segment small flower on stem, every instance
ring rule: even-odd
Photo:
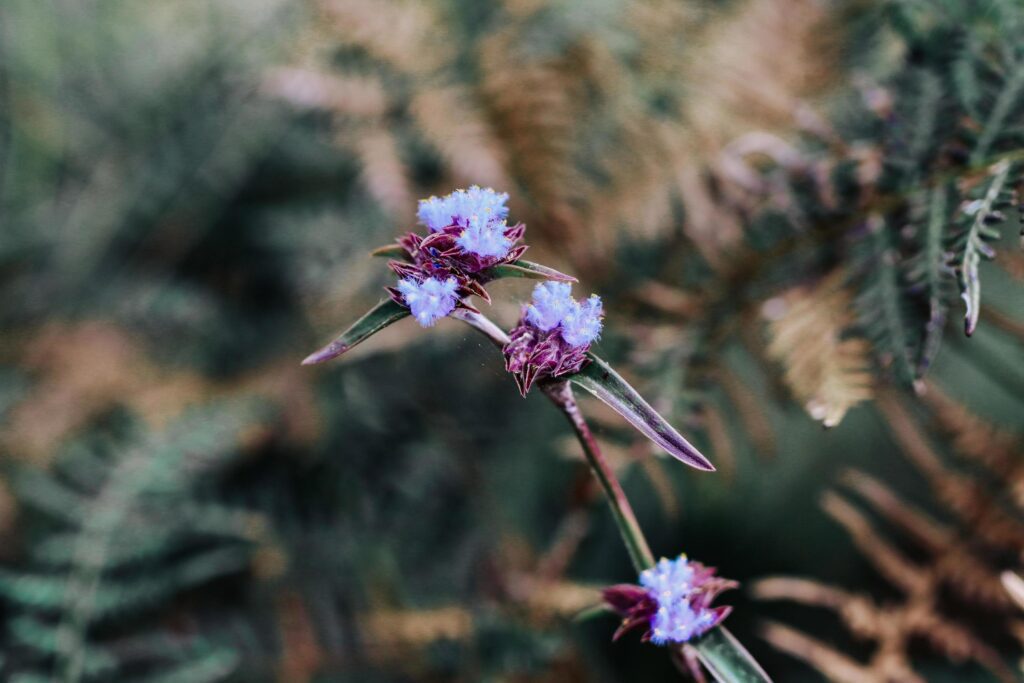
[[[471,296],[478,296],[490,303],[490,298],[484,286],[490,278],[482,272],[498,264],[514,262],[525,252],[526,246],[513,246],[524,236],[525,228],[521,223],[510,228],[506,224],[508,194],[473,185],[467,190],[457,190],[444,197],[433,197],[420,201],[417,213],[419,221],[431,231],[426,236],[411,232],[398,240],[398,247],[408,255],[405,261],[391,260],[388,265],[400,278],[397,288],[387,287],[393,301],[409,308],[419,323],[427,328],[458,307],[473,308],[465,301]]]
[[[444,197],[433,197],[420,201],[417,213],[419,221],[430,230],[428,236],[412,232],[398,239],[397,246],[406,253],[406,261],[390,261],[389,266],[401,278],[420,283],[433,279],[445,282],[454,277],[457,287],[457,300],[476,295],[489,302],[490,298],[484,287],[491,277],[483,272],[497,265],[517,261],[527,249],[526,245],[515,246],[525,234],[525,226],[521,224],[508,227],[505,220],[509,211],[505,205],[509,195],[473,185],[467,190],[457,190]],[[403,305],[410,305],[402,295],[393,293],[391,298]],[[434,315],[426,315],[425,320],[435,320]]]
[[[571,297],[571,284],[558,282],[546,282],[537,285],[533,292],[532,303],[525,307],[519,323],[509,334],[510,340],[503,350],[506,361],[506,370],[513,374],[522,395],[526,395],[533,384],[540,379],[562,376],[580,371],[588,363],[586,355],[591,343],[597,339],[602,327],[603,307],[599,296],[593,295],[582,304]]]
[[[455,278],[450,277],[443,281],[431,276],[421,282],[409,277],[399,281],[397,289],[402,303],[408,306],[413,316],[422,327],[432,327],[436,321],[450,314],[455,308],[459,300],[457,292],[458,284]]]
[[[728,606],[712,607],[712,603],[720,592],[737,587],[737,582],[715,576],[715,569],[688,560],[684,554],[674,560],[662,559],[654,566],[642,572],[639,577],[640,585],[625,584],[609,587],[603,591],[605,602],[624,619],[612,639],[617,639],[627,632],[639,628],[646,629],[641,639],[660,645],[685,643],[702,635],[722,622],[732,609]]]

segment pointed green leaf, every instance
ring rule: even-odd
[[[409,310],[390,299],[385,299],[378,304],[346,330],[328,345],[310,355],[302,361],[303,366],[324,362],[339,356],[374,334],[386,327],[410,314]]]
[[[721,683],[770,683],[771,679],[738,640],[724,627],[720,626],[711,630],[693,644],[698,653],[700,660],[717,681]]]
[[[485,271],[487,276],[491,279],[512,278],[521,278],[537,280],[551,280],[565,282],[577,282],[576,278],[545,266],[524,260],[518,260],[511,263],[497,265]]]
[[[701,470],[714,471],[714,466],[643,399],[638,392],[605,362],[593,354],[588,353],[591,363],[580,372],[565,378],[591,393],[604,402],[625,418],[642,433],[684,463]]]

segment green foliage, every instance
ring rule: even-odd
[[[969,196],[977,197],[962,207],[962,217],[959,222],[960,231],[953,236],[951,245],[957,256],[960,286],[965,306],[965,332],[969,336],[974,332],[979,317],[981,292],[979,265],[982,257],[993,259],[996,253],[988,243],[1000,239],[1001,235],[998,227],[1009,222],[1005,211],[1014,206],[1016,193],[1008,186],[1008,179],[1015,170],[1015,166],[1004,160],[994,165],[979,186]]]
[[[1005,238],[1021,226],[1011,204],[1024,167],[1024,9],[1015,0],[805,3],[797,0],[538,2],[447,0],[185,0],[160,7],[117,0],[10,0],[0,4],[0,404],[4,458],[0,480],[0,644],[3,680],[185,681],[670,680],[671,663],[630,641],[610,646],[611,619],[573,625],[574,597],[594,586],[635,578],[610,520],[592,498],[564,424],[537,398],[521,400],[490,348],[446,320],[428,340],[412,324],[394,324],[337,366],[297,368],[302,356],[378,300],[391,278],[366,253],[411,226],[415,198],[478,181],[511,192],[513,217],[528,223],[529,258],[572,272],[607,301],[608,323],[598,350],[720,470],[703,476],[663,459],[596,403],[588,406],[657,554],[685,551],[745,583],[772,572],[813,576],[868,592],[878,585],[839,533],[820,517],[816,502],[840,466],[872,471],[910,500],[928,499],[873,411],[859,407],[827,433],[807,418],[775,361],[765,357],[764,320],[794,292],[835,286],[857,304],[819,326],[860,351],[850,354],[880,387],[943,388],[997,422],[1020,423],[1021,393],[1019,251]],[[772,609],[738,591],[728,626],[778,681],[819,680],[757,639],[760,619]],[[119,331],[131,353],[107,356],[106,345],[41,342],[94,323]],[[793,56],[822,86],[803,90],[782,84]],[[530,283],[511,277],[493,286],[503,302],[526,297]],[[958,677],[944,658],[929,656],[919,670]],[[964,299],[973,338],[952,330]],[[519,311],[496,304],[486,312],[507,326]],[[779,612],[817,633],[825,620]],[[816,11],[825,27],[791,34]],[[810,343],[786,355],[799,362],[820,347]],[[537,587],[525,579],[551,575],[557,585]],[[396,624],[446,625],[407,632]],[[861,397],[864,372],[850,373]]]
[[[123,671],[160,662],[164,672],[151,680],[219,680],[232,669],[230,653],[212,652],[197,659],[196,638],[177,638],[178,642],[142,658],[117,643],[126,635],[117,625],[164,608],[186,592],[249,567],[254,549],[268,541],[265,521],[257,514],[208,501],[213,481],[244,452],[240,439],[269,415],[253,403],[239,402],[197,409],[165,430],[134,437],[118,451],[78,453],[59,463],[52,475],[29,469],[14,479],[22,501],[52,517],[55,525],[34,545],[28,566],[17,572],[5,570],[0,574],[0,596],[23,614],[10,622],[10,638],[29,654],[24,662],[12,657],[7,664],[9,676],[34,668],[68,681],[111,680],[125,675]],[[132,639],[160,639],[160,631],[144,636],[129,630]]]
[[[861,85],[861,110],[837,116],[835,134],[842,138],[843,156],[859,167],[856,194],[847,201],[864,236],[854,248],[852,266],[860,293],[862,332],[873,341],[879,365],[905,386],[921,380],[937,355],[949,309],[955,302],[951,285],[955,275],[965,305],[967,334],[973,333],[980,310],[980,258],[994,256],[988,242],[999,238],[999,225],[1013,225],[1016,219],[1008,209],[1014,201],[1013,187],[1020,181],[1019,157],[1022,142],[1024,53],[1017,32],[1023,12],[1014,3],[987,3],[984,10],[970,3],[890,3],[890,17],[904,60],[878,81]],[[838,140],[828,141],[834,150]]]

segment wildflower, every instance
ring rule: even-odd
[[[431,232],[440,230],[455,222],[455,218],[452,212],[452,206],[448,198],[440,198],[434,196],[419,201],[417,215],[419,222],[427,227]]]
[[[475,185],[466,190],[457,190],[442,198],[432,197],[420,201],[417,213],[418,220],[433,233],[454,225],[466,228],[474,216],[485,222],[500,221],[507,217],[508,209],[505,205],[508,199],[508,193],[499,193],[490,188],[483,188]]]
[[[603,306],[600,297],[593,295],[583,303],[573,301],[569,311],[565,315],[561,323],[560,333],[563,339],[573,347],[589,346],[600,334],[602,327]]]
[[[617,639],[627,632],[642,627],[646,629],[641,639],[660,645],[687,642],[702,635],[722,622],[731,611],[729,606],[710,607],[719,592],[737,587],[736,582],[715,576],[715,570],[698,562],[691,562],[684,554],[673,560],[663,558],[654,566],[642,572],[639,577],[640,585],[627,584],[609,587],[603,593],[606,603],[624,618],[612,639]]]
[[[506,360],[506,370],[513,374],[522,395],[526,395],[533,384],[540,379],[561,376],[577,372],[589,362],[586,355],[590,345],[601,332],[603,311],[600,297],[594,295],[581,304],[571,297],[571,284],[557,282],[544,282],[534,288],[531,304],[525,307],[519,323],[510,333],[510,340],[503,350]]]
[[[412,232],[398,240],[398,245],[408,254],[408,260],[422,278],[434,276],[455,277],[467,294],[474,293],[472,283],[483,285],[486,280],[485,270],[501,263],[509,263],[519,259],[526,249],[524,245],[514,246],[522,239],[526,228],[521,223],[510,227],[506,224],[508,194],[473,185],[467,190],[457,190],[444,197],[432,197],[420,201],[417,214],[419,220],[431,233],[425,236]]]
[[[540,330],[546,332],[558,326],[569,311],[574,302],[571,295],[571,284],[560,282],[545,282],[535,286],[532,297],[533,303],[526,308],[526,319],[534,326]]]
[[[432,327],[437,320],[446,316],[454,310],[459,299],[457,292],[458,284],[455,278],[450,277],[443,281],[431,276],[421,282],[411,278],[400,279],[397,289],[403,303],[408,306],[413,316],[422,327]]]
[[[471,215],[468,221],[467,227],[461,232],[456,240],[456,244],[466,252],[472,253],[482,257],[489,257],[502,258],[508,254],[512,246],[512,241],[505,236],[506,224],[504,220],[493,220],[477,215]]]

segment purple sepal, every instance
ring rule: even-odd
[[[589,362],[586,354],[589,346],[573,347],[562,338],[557,327],[545,332],[527,322],[524,318],[509,334],[510,341],[503,349],[506,362],[506,370],[512,373],[521,394],[525,397],[534,383],[541,379],[557,377],[578,372]]]
[[[421,282],[430,278],[442,280],[452,277],[457,281],[460,300],[475,295],[491,304],[491,298],[484,286],[491,279],[483,272],[492,266],[516,262],[527,249],[526,245],[515,246],[503,257],[484,257],[463,250],[456,242],[463,229],[460,225],[454,224],[425,236],[410,232],[397,240],[397,244],[408,257],[408,261],[389,260],[388,266],[401,278],[413,279]],[[518,224],[504,231],[505,237],[513,243],[522,239],[526,225]]]
[[[513,246],[504,256],[482,256],[465,250],[456,243],[465,228],[458,224],[453,224],[425,236],[411,232],[397,241],[402,246],[415,264],[428,272],[439,269],[467,275],[475,275],[488,268],[504,263],[511,263],[519,259],[527,249],[526,245]],[[526,226],[520,223],[507,228],[503,232],[505,238],[514,244],[524,237]]]
[[[649,594],[647,590],[639,586],[631,584],[621,584],[605,588],[602,592],[603,600],[617,613],[624,618],[612,638],[615,642],[625,634],[637,628],[643,627],[649,630],[650,623],[658,608],[657,602]]]

